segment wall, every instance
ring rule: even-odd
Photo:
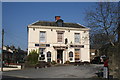
[[[39,35],[40,31],[46,31],[46,43],[51,45],[49,46],[51,47],[47,47],[45,51],[47,52],[50,51],[52,52],[52,60],[56,60],[56,53],[57,53],[55,49],[54,50],[53,46],[67,46],[65,45],[69,46],[70,44],[79,45],[85,45],[83,46],[85,47],[80,49],[81,56],[79,57],[83,60],[81,61],[90,61],[89,48],[89,32],[88,30],[90,29],[84,28],[85,29],[81,28],[73,28],[59,27],[39,26],[40,27],[36,26],[27,26],[29,27],[28,30],[28,55],[30,51],[34,49],[39,50],[39,47],[35,46],[35,44],[40,44],[39,41]],[[64,42],[62,43],[58,43],[57,40],[57,32],[56,32],[57,30],[61,31],[65,31],[64,34],[64,40],[63,38]],[[65,53],[64,58],[65,61],[69,60],[69,58],[68,54],[71,50],[74,54],[74,48],[69,48],[63,52]],[[80,43],[74,43],[74,33],[80,33]],[[65,38],[69,39],[68,40],[68,43],[67,44],[63,43],[65,42]],[[75,57],[73,54],[73,58]],[[74,62],[74,58],[73,61],[70,62]],[[34,27],[35,29],[35,30],[33,29]]]

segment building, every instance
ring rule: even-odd
[[[83,26],[79,24],[75,23],[65,23],[61,18],[60,20],[60,16],[56,16],[55,19],[57,21],[52,22],[46,21],[39,21],[32,24],[28,25],[28,54],[33,50],[37,50],[39,54],[39,59],[37,60],[43,60],[48,62],[55,61],[59,63],[65,63],[67,61],[73,62],[80,61],[84,62],[85,61],[90,62],[89,45],[89,31],[90,29]]]
[[[10,64],[15,63],[23,63],[25,59],[23,58],[25,58],[27,54],[25,53],[28,53],[20,49],[16,49],[16,48],[12,46],[12,47],[7,46],[3,46],[3,60],[5,64],[9,64],[12,63]]]

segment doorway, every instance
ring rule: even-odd
[[[61,63],[59,64],[63,63],[63,50],[57,50],[57,63]]]

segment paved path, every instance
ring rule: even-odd
[[[102,67],[102,65],[86,65],[76,66],[70,65],[68,66],[60,66],[45,68],[35,69],[33,68],[21,70],[13,71],[7,71],[3,72],[3,75],[10,76],[12,76],[24,78],[90,78],[94,76],[95,76],[95,74],[98,70],[98,69]]]

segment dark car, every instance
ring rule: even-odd
[[[51,66],[52,65],[48,62],[43,61],[39,61],[35,66],[36,70],[38,68],[46,68]]]
[[[96,57],[90,62],[93,64],[101,64],[101,59],[98,55],[98,57]]]

